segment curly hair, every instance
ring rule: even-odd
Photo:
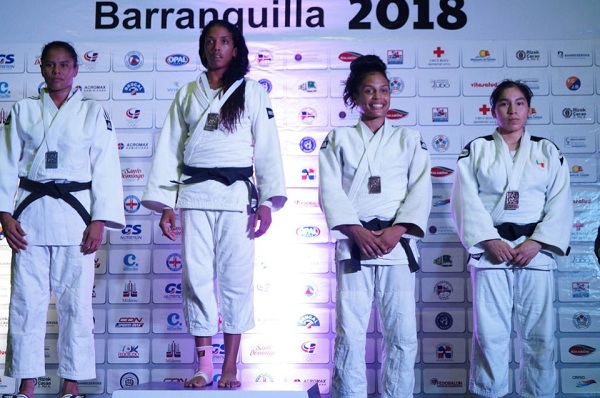
[[[227,91],[234,82],[244,77],[249,72],[249,63],[248,59],[249,51],[244,38],[240,30],[234,25],[224,20],[211,20],[204,28],[199,39],[199,55],[203,66],[207,68],[208,62],[205,53],[205,43],[207,35],[213,27],[219,26],[228,30],[232,37],[234,48],[237,48],[237,54],[232,60],[222,77],[223,83],[223,91]],[[236,124],[240,121],[242,115],[245,109],[245,80],[235,91],[222,106],[220,112],[221,125],[227,131],[231,133],[235,131]]]
[[[376,55],[365,55],[357,58],[350,63],[350,73],[346,81],[346,82],[343,94],[343,98],[346,105],[351,108],[355,108],[356,106],[355,98],[358,97],[360,85],[366,76],[375,73],[381,73],[389,83],[389,79],[386,74],[386,70],[387,68],[384,62]]]

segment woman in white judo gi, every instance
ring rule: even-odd
[[[553,307],[554,287],[553,270],[557,267],[553,255],[567,255],[573,216],[568,164],[558,149],[549,139],[532,136],[526,131],[525,125],[531,112],[532,91],[524,83],[507,80],[499,84],[490,97],[491,108],[498,125],[493,134],[475,139],[466,146],[459,157],[451,198],[452,213],[460,238],[470,255],[469,266],[473,291],[473,311],[474,333],[472,342],[470,378],[470,392],[487,397],[501,397],[509,392],[509,352],[511,332],[514,324],[519,348],[519,375],[516,381],[517,392],[524,397],[554,397],[556,378],[554,363],[554,331],[556,326]]]
[[[416,239],[423,237],[431,207],[432,192],[429,154],[417,130],[392,126],[386,115],[390,106],[390,88],[385,65],[377,56],[367,55],[352,61],[344,93],[344,99],[348,107],[359,109],[361,116],[357,126],[333,129],[322,143],[319,156],[320,178],[319,192],[321,205],[333,237],[337,238],[335,256],[337,269],[336,330],[332,392],[334,398],[367,397],[365,355],[366,334],[374,298],[380,314],[384,330],[383,392],[381,397],[390,398],[412,397],[414,386],[414,365],[417,349],[414,272],[418,269]]]
[[[45,376],[44,345],[47,312],[51,291],[55,293],[59,328],[58,351],[59,363],[57,374],[64,379],[62,393],[64,397],[78,397],[77,380],[95,379],[92,298],[94,275],[94,254],[102,243],[104,228],[121,229],[125,223],[122,204],[122,188],[116,135],[108,115],[99,103],[82,97],[81,91],[73,88],[73,80],[78,71],[77,53],[69,43],[52,41],[44,47],[41,56],[41,72],[46,84],[39,96],[17,101],[0,134],[0,219],[7,241],[13,252],[12,263],[11,294],[5,375],[21,379],[18,398],[33,397],[36,377]]]
[[[170,109],[158,142],[152,168],[142,200],[144,206],[162,213],[160,228],[167,237],[175,239],[176,220],[173,208],[181,209],[183,271],[182,278],[184,313],[190,334],[195,336],[198,358],[198,371],[184,384],[189,387],[202,387],[213,383],[212,338],[219,330],[218,296],[220,302],[225,348],[225,357],[218,385],[221,389],[239,387],[236,363],[242,333],[254,327],[253,296],[254,238],[264,235],[271,222],[271,210],[279,210],[286,201],[285,183],[277,129],[270,101],[262,85],[244,77],[249,67],[247,46],[241,32],[233,25],[225,21],[213,20],[205,27],[200,37],[199,50],[201,62],[208,70],[178,91]],[[219,288],[215,293],[215,278]]]

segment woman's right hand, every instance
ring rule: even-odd
[[[0,221],[4,235],[10,248],[16,253],[20,253],[20,250],[25,250],[28,243],[25,239],[26,233],[22,228],[20,223],[12,217],[11,213],[5,212],[0,212]]]
[[[176,227],[176,218],[174,210],[169,208],[163,210],[161,218],[159,224],[160,229],[167,238],[173,241],[177,240],[176,239],[175,229]]]
[[[491,240],[483,241],[482,244],[485,250],[491,257],[494,263],[498,264],[506,262],[511,262],[515,256],[515,252],[513,248],[505,242],[500,239],[495,239]]]

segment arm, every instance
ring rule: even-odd
[[[411,134],[407,139],[410,161],[408,172],[408,183],[406,188],[407,193],[399,209],[397,210],[395,218],[395,224],[403,228],[405,232],[418,237],[424,237],[427,223],[431,209],[432,196],[431,165],[430,157],[425,145],[422,141],[419,133],[410,130]]]
[[[90,152],[91,180],[92,184],[91,193],[92,198],[90,213],[93,221],[100,221],[93,228],[87,227],[82,241],[85,247],[94,247],[98,238],[101,242],[104,228],[121,229],[125,227],[125,221],[123,209],[123,195],[120,163],[117,146],[117,138],[112,123],[108,114],[101,106],[97,104],[94,125],[89,127],[94,129],[92,146]]]
[[[282,158],[277,127],[270,100],[262,85],[248,79],[246,93],[247,97],[246,101],[247,107],[251,103],[252,119],[252,132],[254,139],[254,163],[256,183],[259,194],[259,209],[267,200],[271,202],[271,208],[262,209],[257,215],[261,223],[260,234],[267,232],[262,226],[262,221],[265,220],[265,226],[268,230],[267,219],[270,225],[270,211],[276,211],[283,207],[287,200]]]
[[[142,206],[161,213],[165,208],[175,209],[178,191],[178,185],[170,182],[172,180],[179,180],[181,176],[179,166],[183,161],[184,143],[189,131],[189,127],[185,119],[181,103],[185,88],[182,88],[177,94],[171,105],[165,121],[161,130],[153,158],[151,168],[142,198]]]
[[[485,250],[481,242],[493,240],[501,240],[490,214],[485,208],[479,196],[479,185],[476,171],[479,166],[477,158],[478,153],[473,153],[474,142],[470,142],[463,150],[457,162],[454,182],[451,193],[451,212],[456,226],[457,232],[464,246],[470,254],[480,253]]]

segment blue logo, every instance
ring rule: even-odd
[[[190,58],[187,55],[183,54],[171,54],[166,57],[165,60],[166,63],[171,66],[182,66],[187,64],[190,62]]]
[[[136,261],[136,255],[132,253],[128,253],[130,254],[126,254],[123,259],[123,262],[126,267],[136,267],[139,265]]]
[[[135,213],[139,210],[141,206],[141,202],[139,198],[137,196],[133,195],[128,195],[128,196],[124,198],[124,211],[131,214]],[[123,149],[125,147],[124,146],[121,142],[119,145],[119,149]]]
[[[267,93],[271,93],[273,86],[270,80],[266,79],[260,79],[258,82],[262,85]]]
[[[441,312],[436,316],[435,321],[437,327],[442,330],[447,330],[451,328],[453,324],[453,319],[452,315],[446,312]]]
[[[134,96],[138,94],[138,93],[142,94],[145,93],[145,89],[143,85],[140,83],[136,81],[132,81],[125,84],[125,85],[122,90],[123,95],[124,94],[130,94]]]
[[[137,51],[129,51],[125,56],[124,60],[126,67],[132,70],[140,69],[144,62],[143,54],[141,52]]]
[[[300,142],[300,148],[303,152],[308,153],[310,153],[314,151],[316,147],[316,143],[315,139],[309,136],[305,137],[303,137]]]
[[[176,272],[181,270],[182,268],[182,258],[181,254],[177,253],[173,253],[168,256],[166,260],[166,265],[169,270],[172,271]]]
[[[137,224],[139,225],[126,225],[126,227],[121,231],[123,235],[137,235],[141,234],[142,230],[142,229],[141,225]]]

